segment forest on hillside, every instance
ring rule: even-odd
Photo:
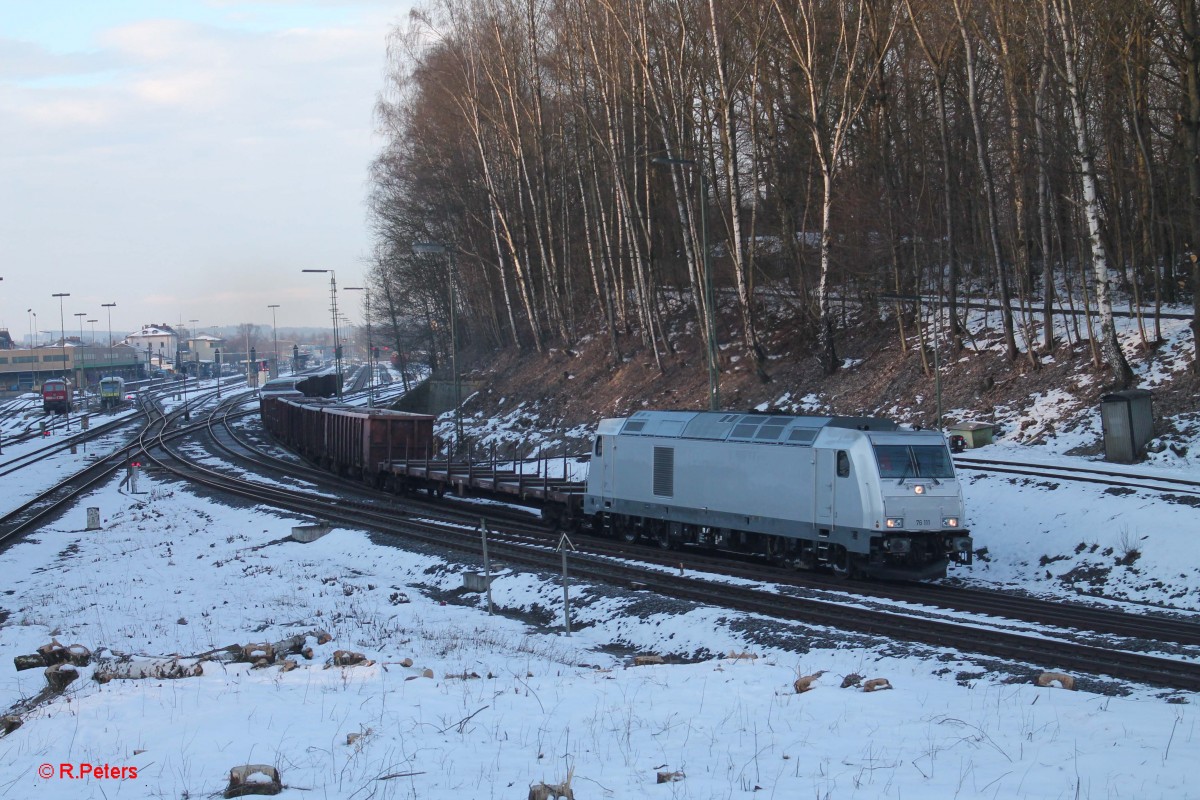
[[[764,302],[787,305],[829,374],[839,368],[837,301],[897,307],[901,334],[943,335],[952,351],[961,348],[966,303],[996,303],[1008,359],[1030,361],[1055,350],[1054,315],[1085,311],[1092,363],[1120,387],[1132,376],[1111,324],[1114,294],[1138,308],[1143,347],[1156,345],[1163,306],[1192,300],[1200,286],[1200,0],[435,0],[394,30],[376,116],[386,143],[372,167],[370,211],[375,233],[369,313],[399,352],[427,351],[434,368],[457,345],[546,350],[603,330],[612,358],[639,347],[660,363],[673,348],[664,319],[682,310],[695,316],[691,330],[714,365],[713,328],[761,365],[768,356],[762,336]]]

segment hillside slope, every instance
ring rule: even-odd
[[[708,375],[703,352],[691,334],[696,322],[683,316],[673,320],[670,339],[677,352],[662,355],[663,371],[658,370],[652,351],[635,336],[624,336],[625,357],[615,365],[601,336],[586,336],[572,348],[551,348],[544,352],[465,352],[466,375],[484,387],[463,404],[472,441],[525,442],[531,452],[551,440],[576,438],[604,417],[625,415],[639,408],[703,409],[708,407]],[[739,331],[726,328],[717,332],[721,349],[720,398],[723,410],[775,409],[793,413],[880,415],[924,427],[937,426],[937,405],[932,350],[927,346],[924,365],[914,328],[908,323],[903,347],[896,319],[887,313],[880,318],[848,321],[837,340],[843,367],[833,376],[822,375],[810,342],[787,319],[774,319],[764,344],[768,353],[761,375],[736,339]],[[1106,375],[1092,369],[1089,344],[1073,330],[1059,329],[1057,348],[1034,363],[1027,355],[1012,363],[1004,357],[996,315],[973,312],[963,350],[953,356],[943,346],[939,353],[944,425],[971,420],[994,423],[1007,441],[1054,446],[1061,433],[1077,432],[1066,451],[1084,456],[1103,452],[1098,412]],[[1191,442],[1200,435],[1200,380],[1189,372],[1194,348],[1184,320],[1163,320],[1163,342],[1144,349],[1135,319],[1118,319],[1121,343],[1137,377],[1137,386],[1153,391],[1156,439],[1150,446],[1168,463],[1195,458]],[[487,428],[470,427],[471,420],[487,421]]]

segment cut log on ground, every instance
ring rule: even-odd
[[[93,673],[93,679],[97,682],[103,684],[115,679],[178,679],[203,675],[203,668],[200,663],[187,664],[173,658],[166,660],[99,661]]]
[[[1067,690],[1075,690],[1075,679],[1071,676],[1064,673],[1054,672],[1045,672],[1038,676],[1036,682],[1037,686],[1042,687],[1053,687],[1056,685]]]
[[[45,660],[40,653],[14,656],[14,661],[15,669],[18,671],[37,668],[43,668],[47,666]]]

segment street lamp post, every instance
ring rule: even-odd
[[[447,275],[450,309],[451,360],[453,376],[455,433],[456,437],[455,449],[461,446],[463,436],[461,412],[461,388],[457,358],[458,343],[457,338],[457,314],[452,251],[443,244],[427,242],[420,242],[412,244],[412,251],[416,254],[427,254],[432,255],[447,254]]]
[[[99,320],[93,319],[85,320],[90,324],[91,328],[91,334],[90,353],[93,357],[94,362],[95,334],[94,325]]]
[[[77,312],[73,315],[79,318],[80,333],[79,340],[80,356],[78,360],[79,362],[80,382],[80,389],[84,391],[84,405],[86,409],[86,389],[87,381],[85,365],[85,361],[82,349],[84,345],[83,336],[83,327],[84,319],[88,314],[85,312]]]
[[[65,319],[63,309],[63,298],[71,296],[70,293],[54,293],[51,297],[57,297],[60,301],[60,341],[62,352],[62,363],[63,377],[67,378],[66,369],[67,359],[66,355],[65,336]],[[70,428],[70,420],[71,398],[68,394],[66,406],[66,415],[65,426],[68,431]]]
[[[251,354],[249,336],[251,326],[248,324],[245,329],[245,341],[246,373],[247,387],[254,388],[251,378],[253,368],[251,362]]]
[[[175,367],[177,376],[182,375],[183,383],[184,417],[185,421],[190,421],[190,413],[186,370],[184,366],[182,355],[182,344],[177,338],[177,346],[174,358]]]
[[[221,363],[221,353],[220,348],[215,348],[215,354],[214,352],[216,374],[217,386],[216,396],[219,401],[221,394],[221,380],[222,376]]]
[[[342,398],[341,347],[339,337],[337,301],[336,272],[331,269],[301,269],[306,273],[330,273],[331,309],[334,339],[334,346],[337,392],[338,397]]]
[[[111,372],[111,366],[113,343],[111,321],[111,309],[117,305],[114,301],[110,303],[102,303],[101,306],[106,308],[108,321],[108,340],[106,354],[106,366],[108,366],[108,371]]]
[[[375,366],[373,362],[373,347],[370,311],[370,298],[369,287],[343,287],[345,291],[363,291],[365,300],[365,310],[367,330],[367,356],[368,378],[368,408],[374,408],[374,392]]]
[[[29,341],[29,345],[31,350],[36,347],[36,341],[34,337],[35,324],[34,320],[35,316],[30,308],[26,310],[29,317],[29,328],[30,332]]]
[[[197,341],[198,325],[198,319],[189,319],[190,331],[190,337],[189,350],[198,356],[198,352],[199,346]],[[199,369],[199,357],[193,359],[196,365],[196,372],[197,386],[199,389],[199,380],[200,376]]]
[[[279,356],[277,330],[276,317],[276,309],[281,306],[278,304],[271,304],[267,306],[271,309],[272,316],[272,320],[274,347],[275,371],[277,377],[279,374]]]
[[[708,191],[707,178],[702,164],[692,159],[673,158],[660,156],[651,159],[654,164],[688,166],[695,169],[699,177],[699,236],[702,255],[702,267],[705,293],[707,348],[709,376],[709,411],[716,411],[720,409],[716,337],[715,332],[715,309],[713,297],[712,274],[707,232],[707,197]]]

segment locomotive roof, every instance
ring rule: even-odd
[[[734,412],[637,411],[624,420],[612,420],[618,430],[602,431],[626,435],[786,444],[809,447],[823,428],[846,428],[867,431],[895,431],[898,427],[895,422],[883,418],[831,416],[811,416]]]

